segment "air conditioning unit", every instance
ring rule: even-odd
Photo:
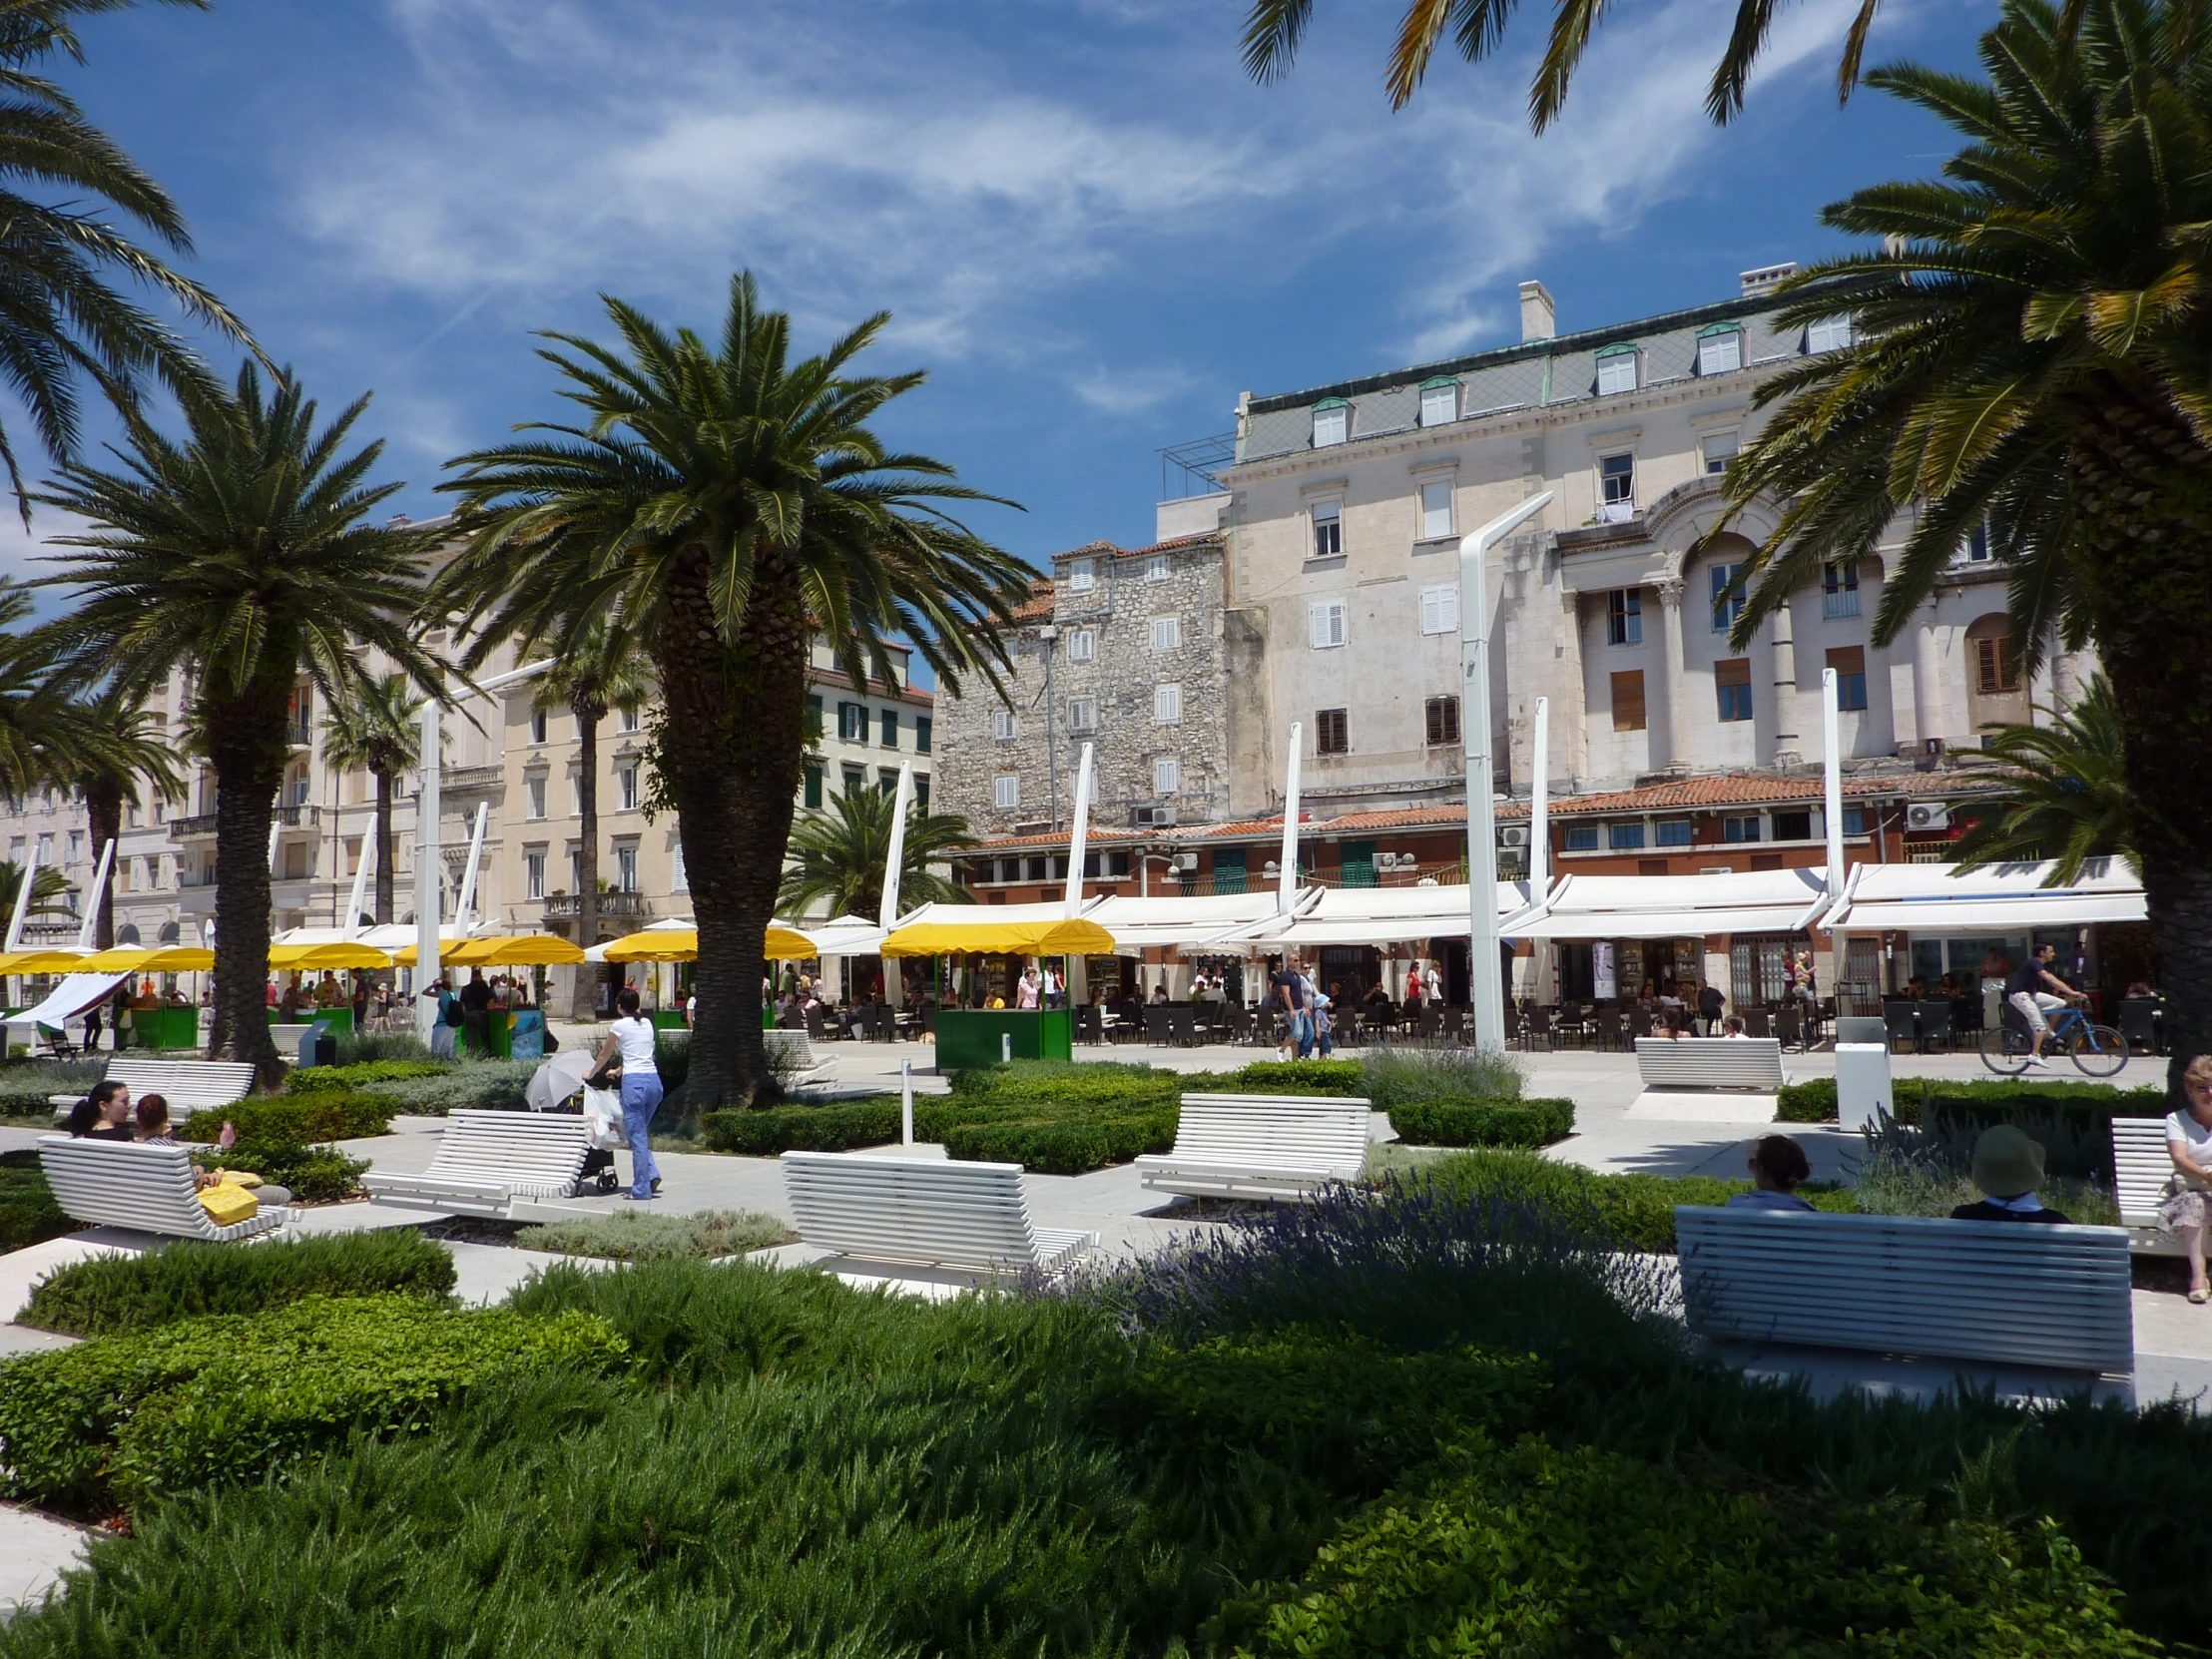
[[[1177,820],[1176,808],[1171,805],[1139,806],[1133,810],[1132,819],[1135,828],[1163,828],[1176,826]]]
[[[1940,803],[1916,803],[1908,805],[1906,813],[1906,827],[1909,831],[1946,830],[1950,826],[1950,807]]]
[[[1529,827],[1514,825],[1499,828],[1497,834],[1498,844],[1505,847],[1525,847],[1529,842]]]
[[[1184,852],[1171,855],[1171,867],[1180,873],[1194,873],[1198,866],[1198,854],[1194,852]]]

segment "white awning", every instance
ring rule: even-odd
[[[1897,931],[1973,935],[2054,930],[2111,922],[2139,922],[2147,919],[2147,901],[2136,870],[2123,858],[2091,859],[2075,882],[2060,886],[2043,886],[2055,865],[2047,861],[1990,865],[1958,875],[1954,864],[1862,864],[1855,869],[1842,902],[1818,924],[1825,929],[1853,932]]]
[[[1627,876],[1566,875],[1530,916],[1515,919],[1509,931],[1516,937],[1567,939],[1694,937],[1718,934],[1789,933],[1810,929],[1830,904],[1822,869],[1786,869],[1724,874]]]
[[[1272,886],[1243,893],[1181,896],[1108,896],[1086,911],[1087,917],[1105,926],[1115,939],[1117,954],[1135,954],[1146,948],[1200,947],[1217,943],[1227,936],[1277,919],[1278,892]],[[1311,887],[1296,894],[1294,914],[1311,909],[1323,890]]]
[[[846,914],[819,923],[793,923],[796,927],[817,945],[819,956],[852,956],[876,953],[886,935],[885,928],[858,916]]]
[[[1272,916],[1222,937],[1220,944],[1247,944],[1266,949],[1415,942],[1436,938],[1464,938],[1470,935],[1470,889],[1467,883],[1429,886],[1323,888],[1316,902],[1290,917]],[[1520,936],[1514,920],[1530,907],[1531,892],[1528,882],[1496,882],[1496,904],[1505,936]]]
[[[133,976],[129,974],[69,974],[60,980],[43,1001],[8,1018],[6,1024],[12,1036],[19,1026],[27,1031],[38,1026],[61,1030],[66,1022],[106,999],[121,984]]]

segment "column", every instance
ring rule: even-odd
[[[1682,603],[1685,585],[1680,577],[1663,577],[1654,582],[1662,609],[1662,638],[1657,670],[1663,678],[1662,702],[1665,709],[1665,744],[1651,756],[1655,771],[1688,767],[1682,707],[1682,666],[1684,662]]]
[[[1798,684],[1794,650],[1794,628],[1791,607],[1786,601],[1771,617],[1773,707],[1774,733],[1772,763],[1777,769],[1795,768],[1804,764],[1797,728],[1797,696]]]
[[[2051,681],[2051,705],[2054,715],[2062,717],[2072,709],[2081,697],[2079,660],[2066,649],[2055,628],[2049,639],[2049,654]]]
[[[1945,736],[1936,637],[1932,609],[1925,612],[1914,628],[1913,680],[1916,715],[1916,733],[1924,753],[1929,742]]]

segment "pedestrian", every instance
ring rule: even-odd
[[[1019,1009],[1034,1010],[1039,1007],[1041,985],[1037,968],[1033,964],[1025,969],[1019,984],[1016,1003]]]
[[[602,1068],[619,1055],[621,1063],[620,1092],[625,1135],[633,1156],[633,1179],[628,1198],[633,1201],[647,1201],[658,1197],[662,1182],[649,1145],[651,1125],[664,1093],[656,1062],[654,1025],[641,1015],[639,992],[626,984],[617,992],[618,1015],[599,1051],[595,1066]]]
[[[1271,989],[1280,1001],[1286,1025],[1280,1051],[1281,1059],[1302,1058],[1312,1043],[1311,1007],[1304,978],[1295,955],[1286,955],[1280,968],[1270,976]]]
[[[1697,997],[1698,1012],[1704,1021],[1707,1034],[1714,1034],[1723,1014],[1726,997],[1715,984],[1708,982],[1699,991]]]

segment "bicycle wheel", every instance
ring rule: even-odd
[[[2101,1078],[2114,1075],[2127,1064],[2128,1049],[2124,1038],[2114,1028],[2083,1024],[2072,1035],[2069,1045],[2072,1061],[2084,1075]]]
[[[1984,1065],[1993,1072],[2008,1076],[2019,1075],[2027,1069],[2028,1057],[2027,1038],[2004,1025],[1983,1030],[1981,1044],[1981,1055]]]

